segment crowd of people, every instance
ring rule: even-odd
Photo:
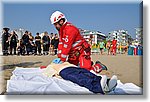
[[[103,40],[99,40],[101,41],[96,44],[92,44],[92,47],[91,47],[93,51],[97,53],[98,51],[100,55],[104,55],[104,51],[105,53],[107,50],[107,54],[110,55],[116,55],[117,53],[117,40],[113,39],[112,41],[108,40],[109,41],[105,42]]]
[[[2,45],[3,55],[50,55],[57,55],[58,46],[59,42],[59,39],[58,34],[52,34],[54,33],[48,34],[48,32],[44,32],[44,36],[41,38],[40,34],[37,32],[35,37],[33,36],[31,32],[27,31],[26,30],[21,39],[18,39],[18,36],[15,31],[9,32],[9,28],[5,28],[3,29],[2,40]],[[108,41],[105,43],[101,39],[100,41],[97,45],[91,44],[91,45],[96,47],[93,48],[99,48],[99,51],[100,55],[103,55],[106,49],[108,55],[116,55],[117,51],[117,40],[114,39],[113,41]],[[126,50],[123,52],[127,52],[127,48],[123,49]]]
[[[49,36],[48,32],[44,32],[44,36],[42,38],[38,32],[37,32],[35,37],[33,36],[31,32],[27,31],[26,30],[21,39],[18,39],[18,36],[16,32],[14,31],[13,30],[10,34],[9,32],[9,28],[3,28],[2,41],[2,49],[3,55],[49,55],[49,54],[53,55],[57,55],[57,50],[59,42],[59,39],[58,34],[53,34],[52,32]]]
[[[5,28],[3,29],[2,40],[2,45],[3,55],[49,55],[49,54],[53,55],[57,55],[58,46],[59,42],[59,39],[58,34],[52,34],[54,33],[48,34],[48,32],[44,32],[44,36],[41,38],[40,34],[37,32],[35,37],[33,36],[31,32],[27,31],[26,30],[21,39],[18,39],[18,36],[15,31],[9,32],[9,28]],[[98,44],[101,56],[102,55],[104,54],[104,49],[107,49],[108,53],[108,55],[116,55],[117,46],[117,42],[115,39],[111,42],[112,41],[107,41],[107,43],[105,43],[101,40]]]

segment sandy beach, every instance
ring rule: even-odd
[[[98,60],[100,61],[108,67],[108,70],[111,75],[117,75],[119,80],[124,83],[133,83],[141,87],[143,86],[142,73],[142,56],[135,56],[121,55],[113,56],[107,55],[103,55],[95,54],[97,55],[92,55],[92,59],[95,63],[96,60]],[[1,69],[0,74],[0,78],[5,80],[1,81],[3,80],[0,81],[0,90],[1,94],[4,93],[5,93],[6,90],[7,80],[9,80],[11,75],[12,75],[11,73],[15,68],[16,66],[28,68],[32,67],[47,66],[53,59],[57,57],[58,56],[47,55],[49,56],[36,56],[30,55],[32,56],[0,56],[1,57],[1,61],[0,65]]]

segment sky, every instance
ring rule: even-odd
[[[139,3],[87,3],[38,3],[13,3],[5,2],[7,3],[3,3],[3,27],[10,27],[12,30],[15,29],[23,28],[32,32],[33,36],[34,35],[38,32],[43,33],[41,32],[48,31],[49,33],[54,32],[52,33],[57,33],[56,29],[55,28],[51,23],[49,18],[54,11],[58,10],[64,13],[68,21],[74,24],[76,27],[88,30],[91,30],[100,31],[108,36],[108,32],[115,30],[123,29],[128,31],[129,34],[134,38],[135,38],[135,28],[137,27],[141,27],[142,15],[142,10],[140,5],[140,1]]]

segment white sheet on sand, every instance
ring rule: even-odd
[[[38,68],[22,68],[18,67],[12,72],[13,74],[10,79],[10,80],[7,81],[7,91],[6,89],[7,94],[95,94],[93,93],[87,89],[76,84],[70,81],[53,77],[53,78],[43,76],[42,73],[42,69]],[[119,79],[117,82],[118,83],[117,86],[114,91],[112,91],[109,93],[107,94],[142,94],[142,88],[139,87],[132,83],[127,83],[123,84]]]

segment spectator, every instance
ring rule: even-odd
[[[57,34],[55,34],[54,41],[54,50],[55,54],[53,55],[57,55],[57,51],[59,42],[59,39]]]
[[[108,56],[110,53],[110,51],[111,43],[109,39],[106,45],[106,47],[108,51]]]
[[[11,34],[10,39],[10,55],[12,55],[12,50],[14,50],[14,55],[16,55],[16,49],[18,41],[18,36],[15,32],[14,30]]]
[[[35,43],[33,42],[31,43],[32,47],[32,53],[33,55],[37,55],[37,47]]]
[[[41,55],[41,36],[40,38],[39,33],[36,33],[35,41],[36,47],[37,45],[38,54]]]
[[[20,39],[18,49],[17,47],[18,55],[25,55],[25,44],[24,46],[23,41],[24,40]]]
[[[32,43],[34,39],[34,37],[33,37],[31,32],[28,32],[29,39]]]
[[[32,47],[33,49],[33,43],[34,37],[33,37],[31,32],[28,32],[29,39],[29,43],[27,45],[27,50],[26,48],[27,52],[27,55],[32,54],[33,54]]]
[[[50,37],[48,36],[48,32],[44,32],[44,35],[42,39],[43,45],[43,53],[44,55],[48,55],[49,54],[48,51],[49,53],[50,41]]]
[[[54,36],[52,32],[51,34],[51,40],[50,47],[51,53],[53,56],[54,52]]]
[[[103,55],[104,44],[105,44],[102,40],[101,38],[99,45],[100,49],[100,54]]]
[[[113,52],[112,47],[113,45],[111,43],[110,48],[110,54],[111,56]]]
[[[10,35],[8,31],[9,31],[9,28],[3,28],[2,41],[2,48],[3,52],[2,50],[3,54],[4,55],[8,55],[9,54],[8,51],[9,43],[9,39]]]
[[[35,51],[38,51],[34,49],[37,47],[34,47],[34,44],[36,43],[33,42],[34,38],[31,32],[30,31],[28,35],[29,37],[29,41],[31,45],[31,47],[30,51],[33,55],[33,50]],[[34,53],[35,55],[35,52]],[[36,52],[36,53],[37,53],[38,52]]]
[[[26,46],[26,51],[28,56],[31,52],[32,54],[32,43],[33,43],[30,39],[29,42]]]
[[[25,33],[22,37],[23,43],[25,46],[25,52],[29,52],[26,50],[29,48],[27,48],[30,42],[29,41],[28,31],[25,31]]]

